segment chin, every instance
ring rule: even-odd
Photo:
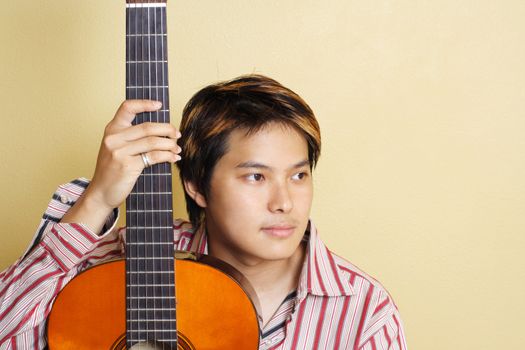
[[[281,244],[284,242],[282,242],[275,244],[270,243],[265,247],[264,252],[258,251],[258,256],[265,260],[283,260],[288,259],[294,255],[300,245],[300,241],[298,244],[290,244],[293,242],[286,242],[289,244]]]

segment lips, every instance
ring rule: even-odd
[[[294,233],[296,227],[292,225],[286,224],[276,224],[278,225],[273,225],[264,227],[263,226],[262,231],[271,236],[279,238],[286,238],[290,236]]]

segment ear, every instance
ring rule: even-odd
[[[192,182],[188,181],[184,181],[184,187],[186,192],[199,206],[203,208],[207,207],[207,206],[206,200],[203,194],[199,191],[196,185]]]

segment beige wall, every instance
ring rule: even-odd
[[[313,215],[327,244],[384,283],[394,297],[403,316],[411,349],[519,349],[525,342],[524,322],[525,266],[523,256],[525,234],[525,1],[418,1],[410,0],[388,1],[207,1],[171,1],[168,8],[171,94],[174,123],[178,124],[181,108],[192,93],[210,82],[252,72],[268,74],[300,93],[314,108],[322,126],[324,147],[316,178],[316,196]],[[124,96],[124,1],[69,1],[3,0],[0,12],[1,201],[0,268],[6,267],[23,252],[56,185],[79,176],[91,177],[102,129]],[[176,211],[183,216],[180,189]]]

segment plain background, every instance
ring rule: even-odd
[[[402,314],[410,349],[522,349],[525,342],[524,322],[525,174],[525,1],[411,1],[306,1],[170,1],[168,5],[172,123],[178,125],[182,107],[192,94],[209,83],[248,73],[267,74],[302,95],[315,111],[323,132],[322,157],[315,176],[316,194],[312,216],[328,246],[382,282],[393,296]],[[79,176],[92,176],[102,131],[124,97],[125,1],[1,0],[0,20],[1,214],[0,269],[8,266],[23,253],[56,186]],[[185,216],[180,187],[175,177],[177,216]]]

